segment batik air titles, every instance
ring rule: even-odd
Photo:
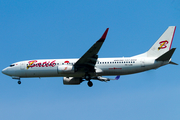
[[[33,77],[63,77],[63,83],[66,85],[78,85],[84,81],[88,81],[88,85],[90,88],[93,84],[90,80],[108,81],[113,80],[118,80],[121,75],[126,75],[146,71],[151,69],[155,69],[164,65],[171,64],[178,65],[170,60],[176,48],[171,48],[172,43],[176,27],[171,25],[161,36],[148,51],[142,54],[130,57],[108,58],[99,58],[98,53],[101,47],[104,42],[108,32],[108,27],[102,36],[81,58],[77,59],[51,59],[33,60],[23,61],[17,62],[2,70],[2,74],[3,73],[15,79],[18,79],[18,84],[21,84],[20,78]],[[113,79],[107,78],[101,76],[117,76]]]

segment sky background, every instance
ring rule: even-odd
[[[1,59],[1,70],[13,63],[24,60],[37,59],[50,59],[73,58],[80,58],[102,35],[105,29],[109,27],[109,31],[106,40],[99,53],[99,57],[127,57],[146,52],[169,26],[177,26],[172,47],[178,47],[172,58],[174,62],[180,63],[179,59],[180,47],[180,0],[126,0],[90,0],[86,1],[82,0],[74,0],[70,1],[58,0],[0,0],[0,35],[1,45],[0,49]],[[131,75],[123,76],[117,81],[103,82],[97,81],[93,81],[94,85],[91,89],[88,87],[86,82],[76,86],[67,86],[63,85],[62,77],[48,78],[21,78],[22,84],[18,86],[17,81],[1,73],[0,76],[0,119],[3,120],[60,120],[67,120],[71,119],[78,120],[92,120],[100,119],[107,120],[111,119],[115,120],[119,119],[124,120],[180,120],[180,86],[179,71],[180,66],[171,65],[167,65],[156,70],[152,70],[141,73]]]

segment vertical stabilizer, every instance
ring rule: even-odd
[[[173,39],[176,27],[177,26],[169,26],[168,28],[155,43],[147,52],[147,57],[158,57],[162,55],[171,49],[171,46]]]

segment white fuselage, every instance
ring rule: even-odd
[[[98,53],[100,49],[106,38],[109,28],[107,28],[101,38],[97,41],[78,59],[50,59],[36,60],[32,60],[17,62],[2,70],[2,73],[12,77],[14,79],[19,79],[18,84],[21,84],[20,78],[35,77],[64,77],[62,82],[66,85],[77,85],[81,83],[85,80],[88,81],[88,87],[92,87],[93,83],[90,80],[92,79],[102,81],[118,80],[120,77],[120,75],[134,74],[135,73],[146,71],[151,69],[155,69],[164,65],[169,64],[173,64],[178,65],[170,60],[176,48],[171,48],[172,43],[176,27],[174,26],[169,26],[168,28],[154,44],[147,52],[132,57],[112,58],[98,58]],[[103,76],[113,76],[116,75],[115,79],[111,79],[102,77]]]
[[[73,66],[73,64],[79,59],[43,59],[41,60],[35,60],[36,61],[34,63],[30,64],[34,60],[22,61],[13,64],[9,67],[6,68],[2,71],[6,74],[13,77],[14,78],[19,77],[17,78],[36,77],[84,77],[84,72],[72,72],[74,71],[66,72],[59,72],[59,68],[63,66]],[[124,75],[136,73],[141,72],[152,69],[155,69],[161,66],[168,64],[168,60],[167,62],[159,62],[155,61],[155,58],[139,57],[124,57],[122,58],[99,58],[96,63],[95,68],[96,72],[94,73],[89,73],[93,76],[107,76],[120,75]]]

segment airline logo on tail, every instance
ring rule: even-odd
[[[159,42],[160,46],[159,48],[158,46],[158,50],[163,49],[167,47],[168,41],[166,40],[164,41]]]

